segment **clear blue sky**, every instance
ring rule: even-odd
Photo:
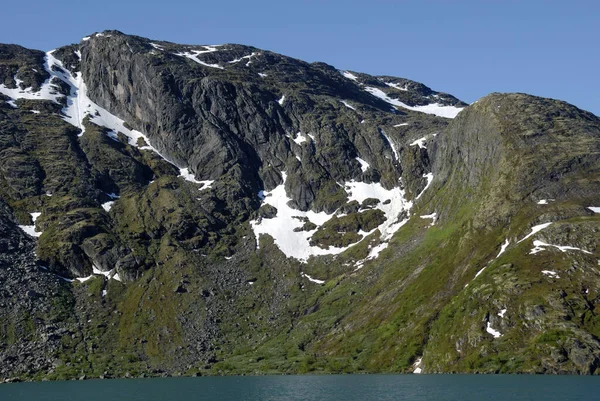
[[[286,0],[210,1],[152,0],[144,1],[108,0],[92,2],[58,1],[4,1],[0,29],[0,41],[45,50],[76,42],[89,33],[115,28],[126,33],[181,43],[200,44],[243,43],[310,61],[323,61],[342,69],[404,77],[422,82],[436,90],[448,92],[469,103],[491,92],[522,92],[565,100],[600,116],[600,1],[587,0],[482,0],[340,1]]]

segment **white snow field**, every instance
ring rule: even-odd
[[[288,204],[290,200],[285,191],[286,173],[282,171],[283,183],[271,191],[261,191],[258,196],[267,204],[277,208],[276,217],[269,219],[258,219],[251,222],[257,241],[262,234],[267,234],[271,236],[281,251],[287,256],[305,262],[312,256],[340,254],[357,243],[344,247],[330,247],[326,249],[309,245],[309,239],[319,228],[309,231],[294,231],[295,228],[303,227],[304,223],[301,219],[307,218],[313,223],[319,227],[332,218],[336,213],[328,214],[324,212],[302,211],[291,208]],[[384,212],[385,220],[379,227],[381,243],[376,247],[372,248],[368,259],[374,258],[387,246],[387,242],[400,227],[407,222],[407,219],[399,221],[398,217],[401,212],[408,212],[412,206],[412,202],[405,199],[405,192],[399,188],[387,190],[379,183],[368,183],[351,181],[342,185],[348,196],[348,201],[355,200],[360,203],[369,198],[375,198],[381,200],[376,208]],[[364,239],[375,231],[367,232],[360,232]],[[391,201],[387,204],[382,203],[387,200]]]

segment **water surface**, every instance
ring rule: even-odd
[[[0,401],[109,401],[113,400],[142,401],[168,401],[201,400],[221,401],[236,400],[264,401],[295,400],[343,401],[362,400],[394,401],[415,400],[447,401],[504,400],[519,401],[532,400],[555,401],[590,401],[600,399],[600,378],[588,376],[465,375],[342,375],[312,376],[216,377],[109,380],[0,384]]]

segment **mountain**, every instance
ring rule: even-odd
[[[173,44],[106,30],[47,53],[12,45],[0,45],[0,319],[0,378],[25,380],[176,375],[353,372],[600,373],[600,322],[595,309],[600,297],[600,118],[566,103],[522,94],[490,94],[471,105],[407,79],[338,70],[324,63],[308,63],[257,48],[233,44],[202,46]]]

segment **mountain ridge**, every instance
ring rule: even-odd
[[[5,326],[0,333],[0,376],[26,379],[186,374],[239,374],[329,372],[461,372],[595,373],[600,365],[598,331],[594,309],[600,288],[597,272],[600,173],[600,119],[565,103],[521,94],[491,94],[468,106],[456,98],[407,79],[340,71],[323,63],[308,63],[244,45],[180,45],[107,31],[47,53],[0,44],[0,195],[1,199],[0,228],[5,232],[1,273],[5,286],[0,295]]]

